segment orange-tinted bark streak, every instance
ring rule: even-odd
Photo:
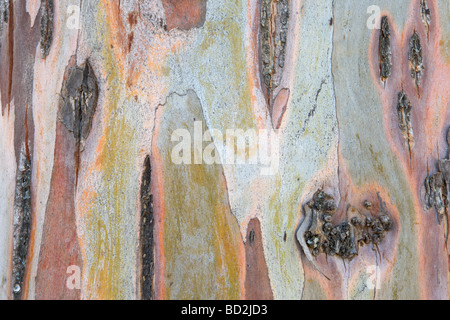
[[[154,207],[153,211],[154,217],[154,252],[155,256],[154,261],[154,292],[156,300],[162,300],[165,295],[165,284],[164,280],[165,260],[164,243],[163,239],[164,231],[165,203],[163,185],[163,164],[160,153],[157,146],[156,139],[159,134],[159,127],[155,125],[155,129],[153,135],[151,154],[151,160],[152,174],[151,179],[153,182],[151,191],[153,195]],[[161,116],[161,110],[157,110],[155,114]]]

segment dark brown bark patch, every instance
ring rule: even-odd
[[[27,263],[27,259],[30,239],[32,214],[31,211],[31,176],[32,172],[31,167],[31,160],[28,153],[23,149],[19,162],[18,171],[16,177],[16,184],[14,204],[14,217],[13,246],[12,287],[13,296],[14,300],[19,300],[22,298],[24,277]]]
[[[420,13],[422,22],[425,27],[426,27],[427,31],[427,36],[429,36],[429,30],[431,22],[431,11],[428,5],[428,1],[426,0],[421,0],[420,3]]]
[[[54,11],[54,7],[53,0],[42,0],[41,5],[41,40],[40,38],[41,53],[42,59],[48,56],[52,42],[53,38],[53,29]]]
[[[353,260],[358,254],[359,248],[371,243],[375,249],[385,237],[385,233],[393,229],[393,222],[390,214],[388,213],[383,201],[379,197],[380,203],[380,208],[376,217],[359,213],[338,224],[332,224],[333,216],[337,212],[337,207],[333,197],[321,190],[318,190],[311,201],[306,204],[310,209],[311,215],[309,228],[303,235],[306,244],[314,257],[316,257],[322,252],[330,256],[336,255],[344,259]],[[363,206],[372,208],[372,205],[366,201]]]
[[[440,223],[445,216],[448,220],[448,210],[450,198],[450,154],[448,154],[447,158],[439,159],[436,164],[437,171],[432,174],[428,174],[424,181],[425,191],[425,206],[427,210],[433,208],[435,209],[439,223]],[[447,132],[447,142],[450,147],[450,127]],[[448,231],[447,229],[446,240],[448,237]]]
[[[92,124],[92,120],[96,109],[98,97],[98,90],[97,79],[88,60],[82,67],[71,67],[68,73],[68,78],[64,81],[61,92],[61,106],[59,110],[59,116],[63,123],[69,131],[73,133],[74,137],[78,144],[86,140],[90,132]]]
[[[397,113],[398,117],[399,127],[404,137],[406,146],[407,146],[410,162],[411,162],[412,153],[412,149],[414,145],[414,136],[411,115],[412,108],[411,103],[405,92],[402,90],[398,95]]]
[[[80,155],[84,148],[84,143],[89,135],[92,125],[92,121],[96,110],[98,99],[98,86],[97,79],[89,62],[87,62],[80,67],[76,66],[72,67],[68,66],[66,72],[67,76],[62,84],[60,104],[58,112],[58,116],[60,120],[65,126],[69,132],[72,132],[76,142],[75,157],[75,167],[78,175],[78,171],[80,160]]]
[[[273,104],[273,90],[278,87],[281,80],[285,64],[286,49],[288,39],[289,5],[288,0],[261,0],[260,9],[260,44],[261,74],[269,105]]]
[[[133,11],[128,14],[128,20],[130,27],[130,28],[134,28],[137,23],[138,13]]]
[[[391,74],[392,62],[392,57],[390,37],[390,30],[389,21],[387,16],[383,16],[381,20],[381,27],[379,41],[380,70],[381,81],[385,82]]]
[[[420,88],[424,71],[423,56],[423,51],[420,38],[417,32],[414,32],[410,39],[410,47],[409,56],[411,76],[414,80],[417,92],[420,98]]]

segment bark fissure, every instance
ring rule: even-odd
[[[421,0],[420,3],[420,13],[422,22],[426,28],[427,32],[427,37],[429,37],[429,30],[431,22],[431,12],[428,6],[428,1],[426,0]]]
[[[385,83],[391,74],[392,60],[392,56],[390,38],[390,29],[389,22],[387,16],[383,16],[381,20],[381,27],[379,41],[380,70],[381,82]]]
[[[422,80],[424,70],[423,59],[423,52],[421,43],[420,38],[417,32],[415,32],[410,39],[410,47],[409,56],[411,76],[414,80],[417,92],[420,98],[420,87]]]
[[[54,5],[53,0],[42,0],[41,5],[41,40],[40,38],[41,54],[42,58],[46,58],[48,56],[52,42],[53,38],[53,31],[54,9]]]
[[[151,189],[151,172],[152,174],[150,158],[148,155],[145,159],[141,182],[141,196],[140,194],[141,212],[140,243],[141,247],[141,296],[143,300],[152,300],[153,298],[154,259],[154,242],[153,238],[154,226],[153,197]]]
[[[434,208],[436,212],[438,221],[440,224],[444,217],[447,219],[447,226],[445,243],[447,244],[448,236],[448,210],[450,198],[450,154],[447,158],[439,159],[436,164],[437,171],[432,174],[428,174],[424,181],[425,193],[425,207],[427,210]],[[447,132],[447,143],[450,147],[450,127]]]
[[[69,70],[68,77],[64,82],[61,92],[61,106],[59,112],[59,117],[68,130],[73,133],[76,143],[76,152],[75,156],[76,170],[76,174],[78,177],[78,172],[80,160],[80,155],[83,150],[84,141],[88,138],[92,125],[92,121],[96,110],[98,97],[98,88],[97,79],[89,62],[88,60],[82,67],[74,67]]]
[[[280,83],[285,65],[286,48],[288,36],[287,37],[289,17],[289,2],[286,0],[262,0],[261,5],[260,30],[259,34],[260,38],[260,52],[262,71],[262,79],[265,87],[267,100],[270,106],[273,102],[273,98],[274,89],[278,87]]]
[[[29,155],[26,151],[26,146],[20,156],[18,171],[16,178],[16,183],[14,205],[14,231],[13,254],[13,266],[12,270],[13,286],[12,290],[14,300],[18,300],[22,299],[24,278],[26,269],[31,229],[31,221],[32,217],[31,212],[31,176],[32,172],[31,165],[31,160]]]
[[[414,145],[414,136],[411,115],[412,108],[411,103],[405,92],[402,90],[398,95],[398,99],[397,110],[399,127],[404,137],[405,141],[408,151],[410,165],[411,165],[412,149]]]

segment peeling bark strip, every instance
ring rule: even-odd
[[[392,230],[393,223],[387,210],[381,204],[380,211],[376,218],[360,213],[337,225],[332,225],[332,215],[336,212],[337,207],[333,197],[320,190],[315,193],[312,200],[307,205],[311,210],[312,215],[309,227],[303,236],[306,244],[314,257],[316,257],[322,252],[331,256],[337,255],[344,259],[352,260],[358,253],[359,247],[372,243],[375,247],[385,238],[385,232]],[[362,205],[367,209],[368,203]]]
[[[392,56],[390,38],[390,29],[389,22],[387,16],[383,16],[381,20],[381,27],[379,41],[379,45],[380,67],[380,71],[381,81],[385,82],[391,74],[392,60]]]
[[[74,137],[61,122],[57,120],[55,143],[53,169],[42,232],[35,283],[35,298],[47,300],[61,299],[65,300],[80,299],[81,292],[69,278],[67,271],[69,266],[75,266],[82,267],[82,257],[78,240],[75,206],[76,188],[76,170],[75,165],[76,143]]]
[[[154,225],[153,202],[153,196],[151,193],[151,167],[150,158],[148,155],[145,160],[141,183],[141,229],[140,233],[141,253],[141,296],[143,300],[149,300],[153,299],[153,289],[154,267],[154,246],[153,235]]]
[[[414,137],[412,124],[411,119],[411,111],[412,107],[410,101],[406,95],[406,93],[402,90],[398,95],[398,101],[397,110],[398,116],[399,126],[405,139],[405,141],[408,147],[409,157],[411,160],[411,152],[414,145]]]
[[[410,44],[409,59],[410,63],[411,77],[414,79],[416,88],[419,95],[420,96],[419,88],[421,84],[421,80],[423,75],[424,70],[423,59],[423,53],[420,39],[418,34],[419,33],[415,32],[410,39]]]
[[[450,198],[450,153],[447,158],[437,160],[437,172],[431,175],[427,176],[424,183],[425,187],[425,206],[427,210],[435,207],[439,224],[441,223],[443,217],[446,216],[448,220],[448,210]],[[447,133],[447,143],[450,148],[450,127]]]
[[[41,5],[41,37],[40,41],[41,49],[41,55],[43,59],[48,56],[53,38],[53,29],[54,9],[53,0],[42,0]]]
[[[151,170],[157,170],[155,174],[160,182],[153,190],[158,192],[155,203],[161,211],[154,210],[158,217],[155,229],[159,236],[155,238],[155,254],[157,261],[155,265],[155,294],[158,299],[238,299],[242,297],[242,284],[245,273],[245,251],[238,221],[231,211],[225,174],[222,165],[195,165],[175,164],[172,160],[172,150],[166,146],[173,144],[171,140],[172,133],[179,128],[189,128],[193,137],[194,121],[202,121],[203,131],[207,129],[201,102],[195,91],[189,90],[184,94],[170,94],[163,108],[158,108],[155,121],[153,152],[155,165]]]
[[[31,17],[27,10],[27,6],[26,1],[16,1],[14,11],[14,25],[18,26],[14,33],[14,44],[10,54],[14,56],[14,65],[10,65],[13,71],[11,77],[11,95],[6,103],[14,101],[14,152],[17,165],[18,165],[23,142],[26,141],[28,150],[28,154],[33,155],[34,149],[34,138],[33,99],[33,95],[35,80],[33,76],[35,69],[36,51],[39,51],[40,28],[39,19],[35,20],[32,27],[22,27],[25,26],[31,26]],[[0,63],[3,67],[4,60]]]
[[[266,93],[269,104],[271,104],[273,97],[273,89],[278,87],[282,77],[285,61],[289,15],[289,2],[286,0],[262,0],[261,4],[260,33],[260,54],[262,65],[262,78],[267,91]]]
[[[62,100],[59,112],[59,117],[69,131],[73,133],[75,139],[80,153],[82,149],[81,145],[87,138],[90,132],[92,124],[92,119],[96,109],[98,97],[98,88],[97,79],[88,60],[83,66],[70,68],[67,79],[64,81],[61,92],[61,96]]]
[[[207,0],[162,0],[163,5],[166,17],[167,31],[176,28],[183,30],[189,30],[192,28],[200,27],[204,24],[206,17],[206,12]]]
[[[21,152],[20,160],[16,180],[16,184],[14,204],[14,231],[12,280],[13,289],[12,289],[15,300],[20,300],[22,296],[23,283],[27,259],[31,226],[31,162],[29,156],[26,152]]]
[[[420,13],[422,22],[426,28],[427,30],[427,36],[429,36],[429,29],[431,22],[431,14],[430,10],[428,6],[428,1],[426,0],[421,0],[420,3]]]

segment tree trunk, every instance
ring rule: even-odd
[[[1,43],[0,52],[0,299],[449,299],[448,209],[450,204],[450,162],[449,158],[450,88],[450,2],[431,0],[320,0],[128,0],[2,0],[0,6]]]

